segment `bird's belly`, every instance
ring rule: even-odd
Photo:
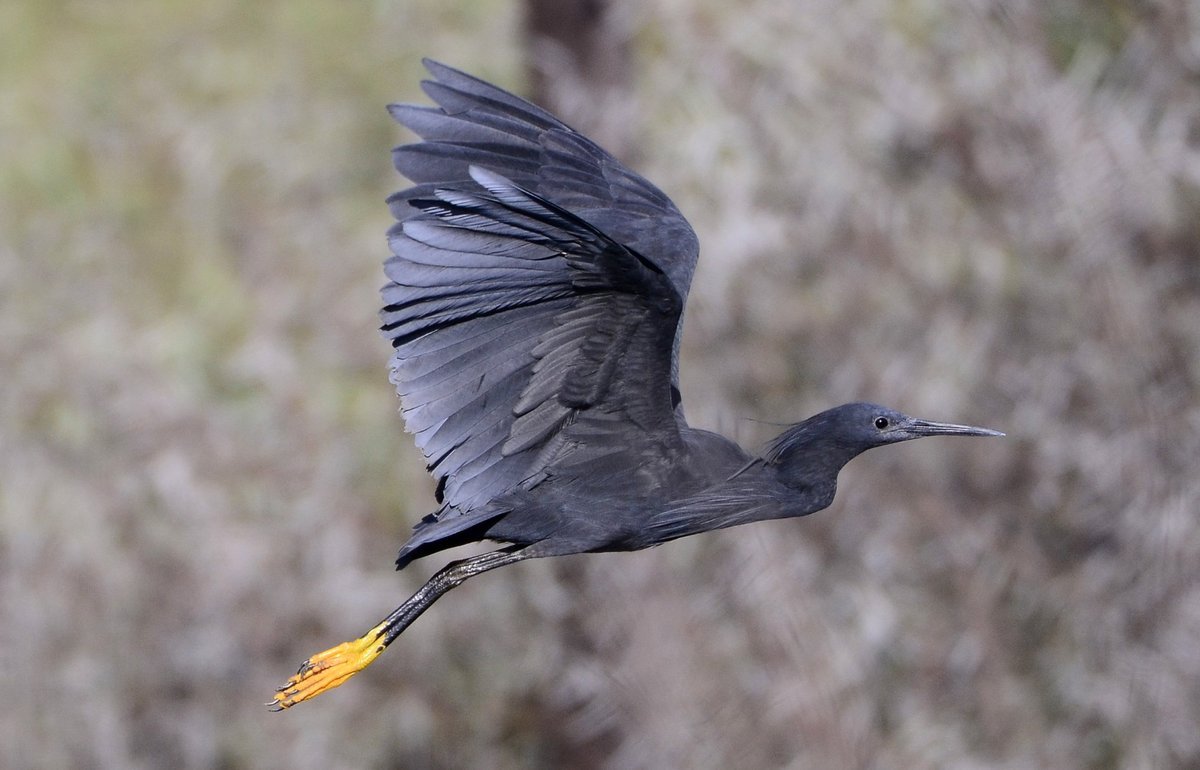
[[[541,543],[548,553],[560,554],[602,551],[635,550],[639,547],[639,535],[650,513],[666,503],[660,496],[639,491],[634,484],[615,482],[605,487],[573,488],[549,491],[542,487],[530,494],[516,496],[505,504],[512,510],[489,528],[485,536],[491,539],[525,545]]]

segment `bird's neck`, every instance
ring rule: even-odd
[[[831,504],[836,491],[837,477],[842,467],[852,459],[858,452],[855,448],[846,446],[803,423],[788,428],[774,441],[766,454],[769,467],[773,467],[780,482],[797,493],[797,502],[806,508],[806,513],[822,509]]]
[[[782,484],[794,490],[806,500],[806,505],[811,505],[813,511],[821,509],[831,504],[836,490],[838,472],[846,463],[814,449],[810,451],[792,453],[776,466],[777,477]]]

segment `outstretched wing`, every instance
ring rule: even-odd
[[[548,113],[508,93],[455,70],[426,61],[438,81],[422,83],[439,108],[393,105],[391,115],[425,140],[395,149],[395,167],[416,184],[388,199],[397,222],[388,234],[393,256],[385,265],[383,330],[395,348],[391,368],[405,420],[438,483],[439,510],[422,521],[400,555],[399,566],[501,513],[491,501],[540,482],[557,468],[591,462],[633,445],[677,445],[682,417],[675,412],[677,332],[697,253],[696,237],[687,222],[664,194]]]
[[[384,268],[391,281],[384,289],[383,330],[396,347],[391,367],[406,422],[438,483],[439,511],[424,520],[401,556],[500,514],[487,506],[495,498],[538,483],[558,465],[598,461],[608,453],[629,451],[629,445],[679,444],[670,386],[670,353],[683,302],[665,274],[654,265],[564,209],[488,170],[471,166],[475,190],[436,190],[432,197],[410,200],[417,212],[391,233],[393,255]]]
[[[392,117],[422,138],[422,142],[400,146],[393,153],[394,166],[415,185],[388,198],[393,214],[401,223],[418,213],[408,201],[431,196],[436,189],[471,189],[468,166],[475,165],[507,177],[517,185],[564,208],[616,242],[638,253],[667,275],[681,299],[687,297],[698,256],[698,241],[691,226],[664,192],[624,166],[603,149],[544,110],[504,90],[449,67],[427,59],[423,63],[436,80],[422,82],[423,89],[439,106],[390,105]],[[671,353],[671,379],[674,397],[678,402],[678,327]]]

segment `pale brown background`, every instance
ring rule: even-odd
[[[431,487],[397,414],[375,316],[388,217],[382,198],[400,185],[387,150],[409,136],[386,118],[385,102],[418,99],[419,56],[431,55],[528,94],[528,51],[520,5],[494,0],[219,2],[10,0],[0,4],[0,738],[4,767],[1143,768],[1200,767],[1200,12],[1193,1],[618,0],[604,24],[628,56],[607,83],[602,109],[580,88],[551,96],[581,126],[592,127],[678,202],[704,244],[683,347],[688,417],[754,445],[783,423],[845,400],[874,399],[928,418],[975,422],[1009,431],[1007,440],[930,440],[868,454],[846,470],[836,505],[809,520],[768,523],[682,541],[650,552],[523,564],[470,582],[433,608],[375,666],[340,690],[281,715],[260,705],[306,655],[364,631],[445,561],[434,557],[396,575],[389,564],[412,523],[432,507]]]

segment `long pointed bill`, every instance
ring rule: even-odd
[[[1003,432],[972,426],[935,422],[912,418],[902,427],[905,431],[918,436],[954,435],[969,436],[1006,436]]]

